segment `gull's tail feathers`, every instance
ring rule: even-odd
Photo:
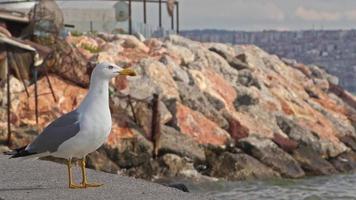
[[[27,145],[26,146],[16,149],[6,152],[3,153],[6,155],[10,155],[11,157],[9,158],[15,158],[24,157],[28,158],[39,157],[38,155],[39,154],[35,152],[31,152],[26,149]]]

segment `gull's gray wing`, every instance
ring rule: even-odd
[[[54,152],[57,150],[60,145],[70,138],[75,136],[80,130],[80,124],[79,119],[80,113],[76,110],[68,113],[60,117],[47,126],[40,135],[39,134],[36,138],[29,146],[26,150],[33,153]]]

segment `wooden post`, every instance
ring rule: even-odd
[[[132,0],[129,0],[129,34],[132,34]]]

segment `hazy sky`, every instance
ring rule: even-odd
[[[296,29],[309,29],[313,28],[336,29],[340,28],[345,29],[356,28],[356,0],[179,0],[181,7],[181,25],[182,29],[201,29],[206,28],[250,30],[277,29],[285,30]]]
[[[180,3],[180,27],[185,30],[194,29],[218,29],[241,30],[255,30],[276,29],[281,30],[318,29],[347,29],[356,28],[356,0],[178,0]],[[113,0],[111,3],[82,1],[82,2],[75,1],[68,4],[85,8],[112,8]],[[158,5],[148,5],[149,23],[156,27],[158,23]],[[142,3],[133,3],[133,20],[142,22]],[[170,20],[167,16],[166,9],[164,5],[164,26],[170,28]]]

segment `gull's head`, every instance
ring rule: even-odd
[[[98,63],[95,67],[92,73],[92,76],[96,76],[96,77],[109,80],[117,76],[118,75],[131,76],[135,76],[136,74],[132,69],[128,68],[124,68],[115,64],[103,62],[104,63]]]

